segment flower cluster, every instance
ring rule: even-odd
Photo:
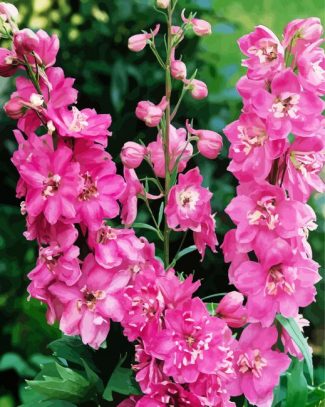
[[[248,322],[252,323],[241,336],[235,358],[240,379],[232,394],[244,394],[251,404],[270,405],[272,398],[271,388],[275,383],[269,382],[269,389],[256,383],[271,367],[275,372],[284,366],[283,355],[277,356],[262,352],[264,345],[269,347],[276,342],[275,318],[278,313],[286,317],[299,318],[299,307],[305,307],[314,301],[316,292],[315,285],[319,280],[318,264],[314,261],[307,241],[308,231],[315,229],[315,213],[306,203],[312,191],[324,191],[324,186],[319,176],[324,160],[322,151],[324,147],[324,123],[321,114],[325,104],[320,97],[324,95],[325,78],[324,74],[325,52],[319,47],[323,30],[318,18],[311,18],[302,20],[295,20],[286,26],[282,42],[267,27],[257,26],[255,31],[239,39],[238,44],[246,58],[243,62],[248,74],[238,81],[238,91],[243,98],[244,106],[239,119],[227,126],[224,131],[231,144],[229,154],[231,161],[228,168],[238,180],[237,195],[225,210],[237,227],[227,233],[223,245],[225,260],[232,263],[229,269],[229,280],[247,299]],[[282,330],[281,338],[286,351],[301,358],[301,354],[286,332]],[[248,352],[246,346],[254,349],[258,331],[262,346]]]

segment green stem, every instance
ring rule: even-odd
[[[165,67],[166,75],[165,81],[166,91],[166,97],[167,105],[165,113],[166,126],[165,133],[164,145],[165,165],[165,206],[166,208],[170,187],[170,181],[171,175],[169,169],[170,162],[169,149],[169,136],[171,120],[171,108],[170,103],[172,88],[171,79],[170,64],[171,60],[172,40],[171,28],[172,24],[172,13],[171,4],[169,4],[168,9],[168,22],[167,26],[168,30],[167,35],[167,54]],[[165,216],[164,233],[164,262],[166,269],[169,264],[169,244],[170,230],[167,223],[166,217]]]
[[[158,224],[150,206],[148,199],[145,191],[143,198],[147,207],[148,210],[154,223],[155,227],[156,227],[158,236],[162,239],[163,239],[163,235],[162,237],[161,232]]]
[[[184,96],[188,88],[184,84],[181,95],[171,115],[171,121],[172,121],[177,113],[178,110]]]
[[[26,56],[24,56],[25,65],[27,70],[27,73],[34,86],[38,93],[38,94],[42,95],[42,92],[39,84],[34,73],[34,72],[31,67],[28,61]]]

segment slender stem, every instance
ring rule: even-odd
[[[42,95],[42,92],[40,86],[32,69],[28,61],[26,56],[24,56],[25,65],[27,70],[27,73],[35,88],[37,90],[38,94]]]
[[[154,223],[155,227],[156,227],[158,236],[162,239],[163,239],[163,235],[162,237],[161,232],[158,224],[150,206],[148,199],[145,191],[143,198],[147,207],[148,210]]]
[[[165,113],[166,126],[165,133],[164,145],[165,165],[165,206],[166,208],[170,186],[170,179],[171,177],[169,169],[170,162],[169,151],[169,136],[171,120],[171,111],[170,102],[172,89],[171,78],[170,64],[171,60],[172,42],[171,25],[172,27],[172,13],[171,4],[169,4],[168,9],[167,39],[167,43],[166,70],[165,87],[166,85],[166,97],[167,105]],[[169,239],[170,231],[165,216],[164,233],[164,262],[166,268],[169,264]]]
[[[172,121],[177,113],[178,110],[184,96],[187,90],[187,88],[184,84],[181,95],[171,115],[171,121]]]
[[[204,300],[205,300],[217,297],[223,296],[227,294],[225,291],[224,293],[220,293],[209,295],[201,299]]]
[[[174,258],[174,260],[169,264],[168,268],[170,268],[172,265],[174,261],[175,263],[175,259],[181,250],[185,241],[187,235],[187,231],[184,232],[186,233],[184,233],[179,246]]]

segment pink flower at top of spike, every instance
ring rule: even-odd
[[[161,332],[156,335],[154,340],[149,349],[151,354],[157,358],[164,361],[163,370],[165,374],[172,376],[175,381],[179,383],[194,383],[197,379],[200,373],[212,374],[216,374],[223,369],[225,360],[228,356],[232,342],[231,332],[223,321],[215,317],[211,317],[207,311],[205,304],[197,297],[183,303],[182,307],[172,310],[167,310],[165,314],[165,327]]]
[[[200,153],[205,157],[211,159],[215,159],[219,154],[221,150],[223,145],[222,136],[214,131],[201,129],[197,130],[192,128],[187,119],[186,123],[186,127],[188,132],[198,137],[197,146]]]
[[[318,46],[324,41],[320,40],[319,42],[313,43],[309,46],[301,53],[300,52],[297,56],[296,62],[298,70],[298,77],[300,82],[305,89],[316,93],[321,96],[325,94],[325,53],[324,49]]]
[[[320,176],[321,171],[325,160],[324,151],[324,132],[314,135],[314,137],[304,138],[296,138],[290,147],[286,159],[286,170],[283,184],[288,191],[291,198],[304,202],[308,200],[313,191],[324,192],[324,184]]]
[[[79,164],[71,161],[72,157],[72,151],[67,147],[63,146],[59,146],[55,151],[51,152],[44,150],[33,155],[20,166],[19,171],[27,186],[26,205],[27,212],[32,216],[37,216],[43,213],[50,224],[54,224],[59,220],[61,216],[68,219],[74,218],[76,214],[76,199],[78,194],[80,182],[79,179]]]
[[[55,109],[47,109],[47,118],[52,121],[60,136],[65,137],[82,138],[100,143],[105,147],[107,146],[107,137],[112,135],[108,130],[111,124],[111,116],[108,114],[99,114],[93,109],[88,108],[80,110],[76,107],[72,106],[71,110],[64,108],[53,110]]]
[[[137,52],[142,51],[145,47],[150,39],[154,38],[157,34],[159,32],[160,26],[161,25],[157,24],[154,30],[150,33],[146,33],[138,34],[131,36],[128,40],[128,47],[130,51]]]
[[[235,328],[241,327],[245,325],[247,321],[247,317],[248,317],[246,308],[243,304],[244,298],[242,294],[236,291],[232,291],[225,295],[221,300],[217,307],[216,311],[216,315],[220,318],[224,319],[228,326]]]
[[[291,361],[289,357],[283,353],[272,350],[272,346],[276,343],[278,335],[275,327],[267,328],[263,328],[258,324],[253,324],[245,328],[240,337],[235,353],[237,380],[230,384],[230,394],[236,396],[243,394],[251,404],[263,407],[270,407],[273,399],[273,390],[279,383],[280,375],[287,370]]]
[[[241,52],[249,58],[243,61],[242,65],[248,68],[247,76],[251,79],[262,79],[264,80],[273,77],[275,73],[282,69],[284,64],[284,50],[279,40],[273,32],[266,27],[261,25],[256,27],[253,32],[243,36],[238,41]]]
[[[242,113],[239,119],[228,125],[224,130],[224,132],[231,144],[229,154],[229,156],[232,160],[228,168],[239,180],[243,182],[249,181],[254,179],[258,182],[265,180],[270,172],[272,166],[273,160],[279,157],[285,150],[288,144],[285,139],[275,140],[270,140],[267,133],[265,122],[254,113]]]
[[[317,16],[304,19],[297,19],[292,21],[288,23],[284,30],[284,38],[283,43],[284,47],[288,47],[289,50],[291,42],[291,51],[297,53],[302,50],[308,45],[317,41],[320,39],[323,33],[323,28],[320,20]]]
[[[187,140],[186,130],[183,128],[176,129],[174,126],[170,125],[169,138],[169,152],[170,156],[169,169],[172,173],[177,160],[178,162],[178,172],[182,172],[186,168],[187,164],[191,157],[193,152],[193,148],[191,144]],[[154,171],[157,176],[163,178],[165,177],[165,159],[163,145],[163,141],[160,132],[157,136],[156,141],[149,143],[147,147],[147,151],[150,159],[153,165]]]
[[[39,247],[39,256],[36,267],[27,275],[34,283],[34,287],[46,287],[56,279],[65,283],[70,286],[75,284],[81,276],[79,261],[79,248],[73,244],[76,240],[78,235],[77,231],[72,224],[64,224],[59,222],[54,226],[49,227],[48,229],[51,235],[48,245]]]
[[[185,9],[181,12],[181,17],[183,21],[183,23],[191,25],[192,28],[195,34],[199,36],[203,36],[210,35],[212,32],[211,24],[205,20],[201,19],[193,18],[186,18],[185,15]]]
[[[146,147],[140,144],[130,141],[124,144],[121,151],[121,160],[124,166],[131,169],[132,168],[136,168],[140,166],[147,152]]]
[[[264,254],[259,256],[259,262],[248,261],[240,264],[235,272],[234,283],[237,289],[248,297],[246,306],[250,320],[254,322],[261,322],[263,326],[269,326],[273,323],[276,313],[280,313],[286,317],[296,317],[298,314],[299,307],[305,307],[313,302],[316,294],[316,290],[314,286],[320,279],[318,272],[319,265],[311,259],[304,258],[299,255],[294,253],[292,248],[285,240],[278,238],[271,241],[268,237],[267,240],[260,240],[261,247],[259,252]]]
[[[267,121],[267,131],[271,139],[279,139],[287,137],[290,132],[300,136],[311,136],[320,126],[320,119],[322,111],[324,107],[324,103],[318,96],[311,92],[302,89],[301,85],[297,77],[290,68],[276,74],[271,84],[271,94],[262,88],[253,93],[252,98],[253,109],[259,116]]]
[[[82,269],[82,276],[76,284],[70,287],[60,282],[56,282],[49,287],[49,291],[64,305],[62,316],[60,322],[60,329],[67,335],[80,335],[84,344],[88,344],[97,350],[101,344],[105,340],[110,328],[110,319],[118,322],[122,320],[125,312],[123,307],[121,294],[129,279],[128,273],[124,271],[112,272],[103,268],[97,264],[93,255],[89,254],[84,261]]]
[[[168,200],[165,210],[168,226],[175,230],[185,230],[190,229],[194,231],[201,231],[201,223],[209,216],[211,211],[210,202],[212,194],[209,190],[201,186],[203,179],[199,171],[198,166],[184,174],[180,174],[178,184],[172,187],[169,193]]]
[[[156,105],[149,101],[142,101],[138,102],[135,113],[138,119],[144,121],[148,127],[157,127],[161,120],[167,105],[166,97],[164,96],[158,105]]]
[[[299,235],[299,229],[304,227],[307,209],[305,205],[298,201],[286,199],[285,193],[283,189],[277,186],[269,184],[258,185],[254,183],[248,183],[247,185],[243,184],[238,189],[238,196],[232,199],[225,211],[237,226],[236,233],[236,238],[239,243],[246,244],[252,243],[256,239],[260,233],[266,232],[273,233],[284,238],[292,238]]]

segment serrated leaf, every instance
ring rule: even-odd
[[[170,265],[170,267],[174,267],[177,261],[184,256],[198,249],[196,247],[195,245],[188,246],[190,247],[185,248],[178,253],[176,255]]]
[[[306,405],[308,389],[307,388],[307,382],[305,377],[303,373],[303,362],[301,362],[297,359],[293,358],[290,370],[287,375],[287,388],[286,407],[295,407],[299,405],[304,406]]]
[[[113,401],[113,392],[125,395],[129,395],[133,394],[134,395],[141,394],[138,388],[133,375],[133,371],[127,368],[121,367],[126,357],[121,359],[116,367],[113,372],[107,384],[102,397],[108,401]]]
[[[97,369],[93,361],[92,350],[84,345],[80,339],[76,337],[63,336],[63,337],[50,343],[47,347],[52,350],[52,351],[56,357],[65,359],[69,362],[72,362],[78,365],[83,366],[83,359],[92,370],[96,371]]]
[[[290,336],[299,348],[303,355],[305,360],[310,378],[313,384],[313,368],[312,357],[311,352],[306,339],[301,332],[299,327],[296,322],[293,318],[286,318],[278,314],[276,318],[279,322],[286,330]]]

